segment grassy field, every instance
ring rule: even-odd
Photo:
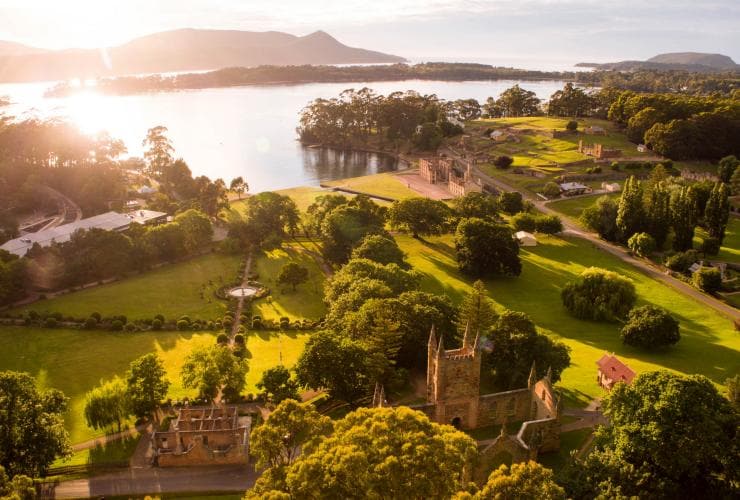
[[[566,199],[561,199],[548,203],[549,207],[567,216],[577,220],[583,210],[588,207],[593,205],[597,199],[603,196],[607,196],[611,198],[618,199],[620,195],[619,193],[612,193],[608,194],[599,194]]]
[[[398,180],[397,175],[393,173],[380,173],[366,176],[333,181],[325,183],[326,185],[345,188],[368,194],[382,196],[397,199],[402,199],[420,196],[415,191],[407,187],[402,181]]]
[[[238,256],[215,254],[209,254],[181,263],[170,265],[116,282],[72,293],[32,304],[14,312],[24,312],[28,310],[60,312],[66,316],[87,317],[93,312],[98,312],[103,315],[124,314],[130,319],[139,319],[150,318],[157,314],[162,314],[167,318],[175,318],[187,314],[193,319],[212,319],[222,316],[226,309],[226,302],[217,299],[213,293],[221,284],[232,282],[236,277],[239,265],[243,257]]]
[[[735,263],[740,263],[740,219],[736,217],[730,216],[722,246],[717,256],[712,256],[709,260],[718,260]],[[707,236],[706,231],[698,227],[694,240],[694,246],[699,247],[702,238]]]
[[[740,371],[740,339],[729,320],[666,286],[651,279],[616,258],[597,249],[581,239],[539,236],[540,246],[522,249],[523,272],[520,277],[491,280],[486,283],[489,294],[499,307],[528,313],[542,331],[564,342],[571,347],[571,366],[564,372],[560,384],[569,405],[582,404],[603,393],[595,381],[595,362],[605,352],[614,352],[638,373],[663,368],[683,373],[701,373],[717,384],[723,384],[725,379]],[[619,338],[619,325],[578,320],[568,315],[561,303],[560,291],[566,282],[574,278],[590,265],[610,269],[632,280],[636,286],[639,304],[652,303],[669,309],[680,321],[682,338],[676,346],[665,352],[648,353],[622,344]],[[470,281],[458,273],[451,236],[431,238],[426,243],[406,236],[398,236],[397,240],[415,268],[424,273],[423,288],[432,293],[445,293],[458,303],[470,289]]]
[[[317,320],[325,314],[325,307],[323,301],[323,287],[325,276],[315,259],[297,245],[287,245],[283,248],[260,253],[253,261],[253,270],[257,272],[259,281],[271,289],[271,295],[252,303],[252,313],[263,317],[277,320],[281,317],[286,316],[292,319],[308,319]],[[292,261],[309,269],[309,279],[306,283],[299,285],[295,292],[288,286],[278,286],[277,277],[282,267],[287,263]]]
[[[133,333],[97,331],[53,330],[19,327],[2,327],[0,331],[0,342],[7,347],[0,352],[0,370],[26,371],[35,377],[40,388],[60,388],[70,399],[70,406],[66,420],[73,444],[104,434],[86,427],[83,414],[85,393],[101,381],[109,379],[116,375],[124,375],[131,361],[150,352],[158,353],[164,364],[171,384],[168,396],[174,399],[195,395],[192,391],[183,387],[180,378],[180,370],[184,359],[194,347],[215,344],[215,334],[194,332],[145,332]],[[307,333],[290,333],[282,335],[267,335],[262,333],[249,336],[247,344],[250,369],[247,378],[247,392],[254,392],[256,383],[265,369],[277,364],[281,357],[284,365],[291,366],[295,363],[307,338]]]

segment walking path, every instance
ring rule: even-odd
[[[235,336],[238,332],[239,327],[241,324],[240,319],[243,309],[244,302],[247,297],[239,296],[238,301],[229,341],[233,345]],[[252,259],[252,251],[250,250],[247,256],[241,284],[242,288],[248,286],[248,277],[250,272]]]
[[[515,191],[521,193],[524,198],[533,202],[537,209],[547,214],[558,216],[562,219],[565,233],[587,240],[600,249],[609,253],[623,261],[637,268],[654,279],[667,285],[702,304],[707,306],[735,321],[740,321],[740,311],[725,303],[705,294],[692,286],[667,274],[644,260],[638,259],[629,254],[624,248],[602,240],[597,234],[584,231],[567,217],[547,206],[547,202],[540,200],[529,193],[509,185],[482,172],[475,166],[475,174],[484,181],[503,191]]]

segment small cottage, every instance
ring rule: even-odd
[[[520,246],[529,247],[537,246],[537,241],[536,237],[532,234],[528,232],[524,231],[518,231],[514,235],[518,242]]]
[[[616,383],[622,382],[628,384],[633,380],[636,375],[635,372],[622,362],[613,354],[606,353],[596,363],[598,368],[597,381],[600,386],[607,390],[611,390]]]

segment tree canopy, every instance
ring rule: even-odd
[[[636,300],[636,294],[634,284],[629,280],[612,271],[592,267],[583,271],[579,277],[565,285],[561,293],[563,303],[567,310],[574,316],[581,319],[589,319],[597,321],[615,321],[626,316],[633,306]]]
[[[426,198],[410,198],[394,202],[389,211],[388,216],[391,227],[404,230],[412,233],[414,237],[434,235],[440,234],[446,226],[447,221],[451,214],[450,208],[443,202]]]
[[[504,275],[517,276],[521,273],[521,262],[519,256],[519,246],[512,236],[512,232],[509,227],[492,223],[482,219],[471,218],[460,220],[455,235],[455,243],[458,265],[462,272],[476,278]]]
[[[188,388],[197,389],[200,397],[212,399],[221,391],[226,400],[236,400],[246,384],[245,376],[248,368],[246,361],[237,357],[228,346],[215,345],[206,347],[194,348],[185,359],[181,372],[183,385]]]
[[[147,417],[151,415],[166,396],[169,385],[163,363],[155,353],[150,353],[132,361],[126,376],[127,390],[132,413],[139,418]]]
[[[675,344],[680,340],[679,323],[665,309],[650,305],[646,305],[630,310],[627,322],[621,330],[621,336],[624,343],[630,345],[647,348],[663,347]]]

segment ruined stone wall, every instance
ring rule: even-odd
[[[536,413],[533,414],[531,418],[535,420],[557,417],[557,397],[549,384],[543,380],[539,380],[535,385],[533,389],[533,400],[536,406]]]
[[[206,465],[215,465],[248,464],[248,454],[243,446],[234,446],[225,452],[217,452],[199,442],[193,444],[192,448],[182,453],[160,453],[157,458],[157,463],[160,467],[179,466]]]
[[[536,446],[537,451],[542,453],[560,450],[560,432],[561,424],[557,418],[548,419],[529,421],[524,423],[518,435],[521,441],[530,445]]]
[[[511,391],[480,396],[479,400],[477,421],[479,427],[495,425],[500,425],[506,422],[518,422],[530,419],[531,409],[531,394],[529,389],[520,389]]]

